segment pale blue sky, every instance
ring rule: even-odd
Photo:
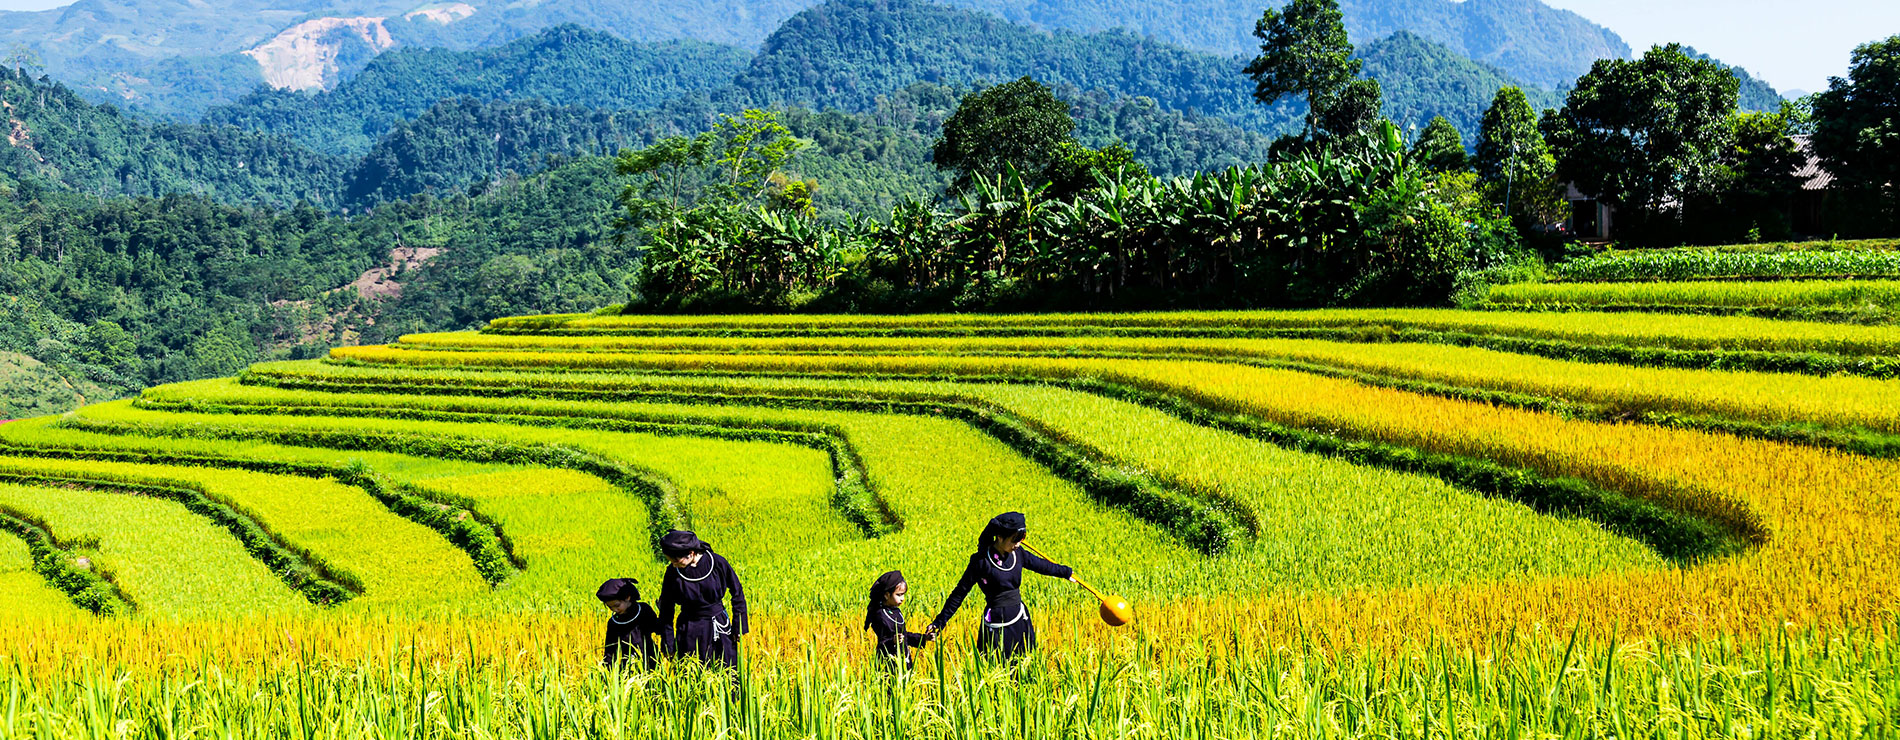
[[[1812,92],[1825,88],[1827,76],[1844,74],[1852,47],[1900,33],[1900,0],[1612,0],[1544,0],[1551,5],[1572,10],[1622,35],[1638,51],[1657,43],[1680,41],[1732,64],[1739,64],[1784,91],[1793,88]],[[39,10],[69,4],[70,0],[0,0],[0,10]]]
[[[1547,4],[1571,10],[1618,33],[1638,52],[1658,43],[1682,42],[1728,63],[1742,66],[1784,91],[1794,88],[1812,92],[1824,89],[1829,75],[1845,75],[1853,47],[1900,33],[1900,0],[1611,0],[1544,0]]]

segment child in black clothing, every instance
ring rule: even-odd
[[[923,645],[931,639],[929,635],[904,631],[905,622],[901,607],[907,596],[907,585],[900,571],[891,571],[880,576],[871,587],[864,628],[872,629],[877,639],[876,651],[880,662],[889,661],[888,665],[900,665],[906,670],[912,669],[911,647]]]
[[[636,579],[617,579],[606,580],[597,592],[597,596],[611,612],[606,633],[603,660],[603,665],[611,668],[638,657],[646,669],[651,670],[657,665],[656,637],[663,647],[670,643],[670,631],[654,609],[640,601]]]

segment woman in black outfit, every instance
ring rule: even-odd
[[[1023,569],[1051,577],[1070,579],[1074,573],[1071,568],[1042,559],[1020,547],[1026,536],[1026,522],[1022,513],[1010,512],[993,518],[981,534],[977,551],[971,555],[965,571],[940,612],[928,629],[930,636],[940,632],[957,611],[973,586],[980,586],[987,603],[977,644],[979,652],[1006,660],[1036,646],[1035,629],[1019,592]]]
[[[741,585],[730,563],[689,531],[673,530],[661,538],[661,551],[671,562],[664,576],[658,606],[663,622],[673,623],[676,608],[679,616],[674,626],[675,655],[693,655],[708,663],[718,662],[731,667],[738,666],[738,638],[748,632],[747,609]],[[723,602],[729,592],[732,610],[729,616]]]

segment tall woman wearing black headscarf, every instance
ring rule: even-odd
[[[661,550],[671,563],[663,578],[658,608],[663,621],[674,623],[675,654],[682,656],[698,656],[702,661],[736,667],[738,662],[738,639],[748,631],[747,610],[741,585],[731,564],[690,531],[673,530],[661,538]],[[730,593],[731,613],[727,612],[724,601]]]
[[[993,518],[981,534],[976,552],[971,555],[965,571],[940,612],[928,629],[933,636],[954,616],[972,587],[980,586],[987,603],[977,644],[979,652],[1001,659],[1008,659],[1036,646],[1036,637],[1033,624],[1020,595],[1022,572],[1026,570],[1048,576],[1069,579],[1073,574],[1072,568],[1041,559],[1020,546],[1027,536],[1026,521],[1021,513],[1009,512]]]

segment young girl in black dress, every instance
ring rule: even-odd
[[[987,602],[977,646],[980,653],[1006,660],[1036,647],[1034,626],[1019,593],[1023,570],[1057,578],[1072,579],[1073,569],[1039,558],[1021,547],[1027,533],[1025,517],[1020,513],[1010,512],[993,518],[980,536],[977,550],[970,557],[965,571],[939,614],[928,628],[928,635],[939,633],[957,611],[973,586],[980,586]]]
[[[912,668],[911,647],[923,645],[930,639],[930,635],[905,631],[905,620],[902,609],[907,593],[907,585],[900,571],[891,571],[880,576],[871,587],[864,628],[872,630],[877,639],[876,652],[880,664],[888,666],[900,666],[907,671]]]
[[[655,609],[641,602],[636,579],[616,579],[606,580],[597,592],[597,596],[611,612],[607,626],[603,660],[603,666],[614,667],[636,660],[648,670],[652,670],[657,662],[656,639],[663,650],[671,641],[671,631]]]
[[[670,563],[663,579],[659,610],[663,621],[674,625],[674,654],[684,656],[695,656],[708,663],[736,667],[738,663],[738,639],[748,632],[747,609],[740,581],[730,563],[690,531],[673,530],[661,538],[660,546]],[[730,593],[731,613],[723,604]]]

